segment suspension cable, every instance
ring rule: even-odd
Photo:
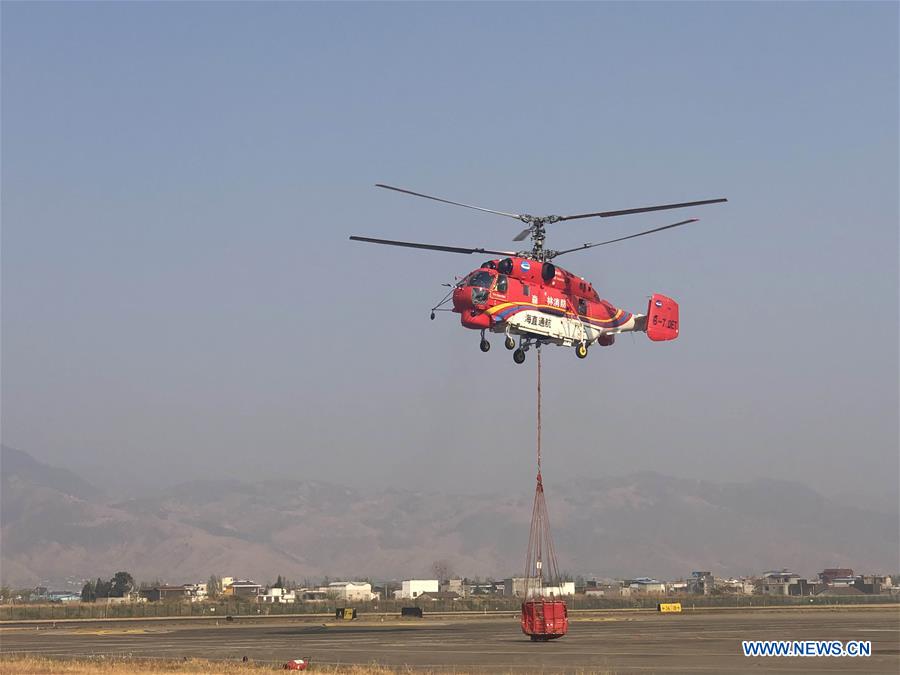
[[[541,419],[542,396],[541,387],[541,346],[539,342],[536,348],[537,352],[537,456],[538,478],[538,482],[541,482],[541,438],[542,434]]]

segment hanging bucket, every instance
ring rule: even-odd
[[[567,633],[568,625],[567,608],[565,602],[556,600],[533,600],[522,603],[521,624],[523,633],[530,636],[532,641],[545,641],[562,637]]]

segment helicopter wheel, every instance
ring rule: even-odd
[[[588,351],[587,344],[583,342],[577,344],[575,349],[576,355],[579,359],[584,359],[587,355]]]
[[[514,339],[512,338],[513,337],[507,336],[504,341],[504,345],[506,349],[511,350],[515,349],[516,344]]]
[[[487,352],[489,351],[491,346],[489,342],[485,339],[482,339],[480,343],[480,348],[482,352]]]
[[[515,363],[520,364],[524,362],[526,357],[525,353],[523,349],[519,348],[513,352],[513,359]]]

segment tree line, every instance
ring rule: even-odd
[[[131,574],[125,571],[115,572],[115,574],[110,580],[103,580],[98,577],[96,581],[87,581],[82,588],[81,599],[84,602],[93,602],[100,598],[124,597],[131,593],[135,588],[135,581]]]

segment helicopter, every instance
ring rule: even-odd
[[[449,204],[516,219],[527,226],[512,239],[517,242],[530,238],[531,250],[509,251],[418,243],[351,235],[350,240],[376,244],[461,254],[482,254],[494,256],[458,281],[444,297],[431,310],[430,319],[435,320],[435,311],[449,311],[459,314],[462,326],[480,331],[480,350],[487,353],[492,345],[486,338],[487,332],[504,335],[504,346],[513,353],[514,363],[522,364],[530,347],[548,344],[574,348],[577,358],[587,358],[589,345],[613,346],[616,335],[627,332],[645,332],[651,341],[675,340],[679,333],[679,307],[675,300],[657,293],[650,296],[646,315],[628,312],[601,298],[590,282],[556,265],[553,260],[562,255],[631,239],[697,222],[699,218],[691,218],[630,235],[560,250],[545,248],[546,227],[563,221],[597,217],[603,218],[728,202],[722,198],[562,216],[557,215],[537,216],[500,211],[454,201],[379,183],[377,187]],[[442,307],[452,301],[452,310]]]

